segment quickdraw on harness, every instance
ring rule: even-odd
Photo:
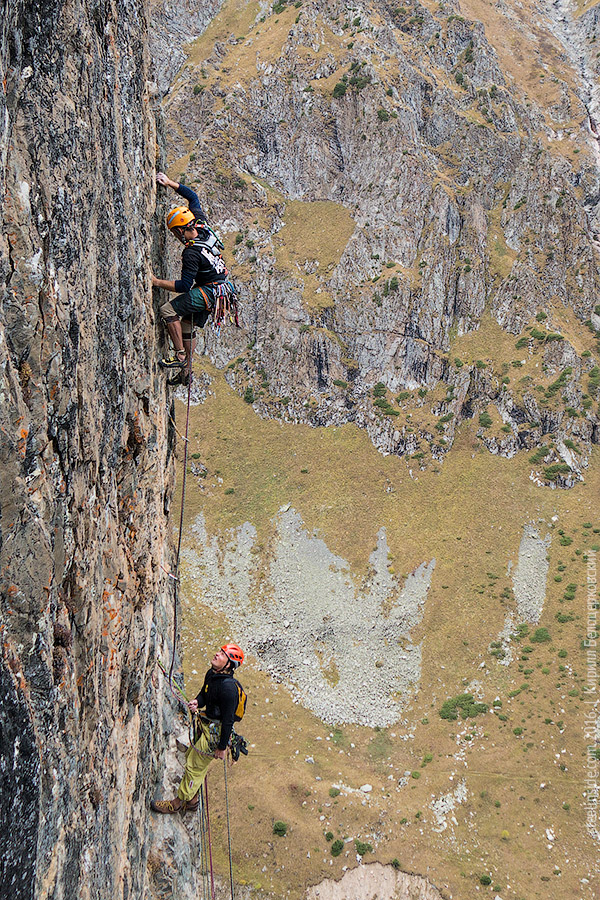
[[[222,283],[212,285],[215,298],[215,308],[213,316],[213,326],[219,335],[221,324],[225,321],[226,317],[239,328],[238,305],[238,295],[234,285],[230,280]]]

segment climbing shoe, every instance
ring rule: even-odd
[[[166,814],[173,814],[183,812],[185,804],[178,798],[174,798],[173,800],[151,801],[151,809],[157,813]]]
[[[182,386],[187,387],[189,383],[189,373],[180,371],[171,378],[167,379],[167,384],[171,386]]]
[[[232,736],[230,748],[232,759],[235,763],[239,758],[240,754],[248,755],[247,743],[242,735],[238,735],[237,733]]]
[[[185,351],[177,351],[173,357],[169,358],[163,358],[159,361],[159,365],[163,368],[168,369],[181,368],[186,367],[187,359]]]

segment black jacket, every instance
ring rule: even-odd
[[[175,281],[175,290],[179,293],[186,293],[194,286],[201,286],[211,283],[221,283],[227,280],[228,271],[221,256],[213,253],[203,245],[203,241],[210,237],[210,233],[202,228],[202,222],[206,222],[206,217],[203,211],[197,194],[190,188],[181,184],[176,192],[187,200],[191,211],[197,219],[198,239],[187,244],[182,254],[182,270],[180,279]]]
[[[208,719],[221,721],[221,734],[218,749],[223,750],[227,748],[234,722],[234,718],[238,703],[238,689],[231,672],[215,672],[212,668],[207,671],[202,688],[196,698],[199,708],[205,708],[205,714]]]

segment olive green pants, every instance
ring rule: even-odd
[[[201,734],[193,746],[189,747],[186,753],[186,760],[184,774],[179,787],[177,797],[183,801],[191,801],[200,789],[205,779],[209,767],[214,758],[213,754],[218,744],[220,733],[220,725],[218,731],[211,726],[210,730],[203,724]]]

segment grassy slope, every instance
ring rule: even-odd
[[[417,726],[414,740],[398,740],[407,729],[400,726],[376,733],[356,726],[333,731],[291,701],[286,688],[276,686],[249,662],[243,677],[252,697],[243,732],[256,749],[234,771],[234,858],[239,879],[292,896],[301,896],[304,885],[354,863],[353,851],[330,864],[323,831],[371,840],[382,863],[397,857],[405,869],[427,874],[456,897],[471,898],[479,873],[493,872],[493,884],[512,887],[502,897],[577,897],[592,849],[586,841],[582,819],[583,759],[581,680],[585,674],[579,642],[583,633],[585,564],[576,552],[600,540],[583,522],[600,529],[600,519],[594,509],[600,483],[600,460],[595,456],[585,483],[567,492],[537,488],[529,479],[530,464],[525,453],[508,462],[482,451],[470,427],[463,427],[457,444],[438,474],[432,470],[410,477],[406,461],[377,454],[364,433],[352,427],[316,429],[261,420],[225,384],[222,376],[202,361],[214,378],[215,395],[192,411],[191,452],[200,453],[210,472],[205,480],[192,478],[188,495],[186,527],[202,509],[212,535],[249,521],[257,527],[264,546],[273,530],[272,518],[282,504],[292,503],[309,529],[316,529],[332,551],[348,559],[356,574],[364,573],[378,528],[386,526],[394,571],[402,575],[433,555],[438,560],[422,626],[413,637],[424,640],[421,689],[406,719]],[[531,661],[515,661],[509,669],[499,665],[487,649],[502,627],[510,600],[502,599],[508,560],[516,561],[523,523],[540,520],[553,535],[548,595],[541,622],[552,634],[551,644],[532,644]],[[184,644],[188,688],[195,689],[212,646],[236,628],[200,606],[186,610]],[[486,702],[501,697],[506,723],[491,715],[464,723],[443,721],[437,711],[445,698],[460,693],[474,677],[483,683]],[[428,806],[432,796],[447,793],[464,775],[469,792],[468,802],[455,813],[459,825],[439,835],[430,830],[437,824]],[[339,780],[356,789],[368,781],[374,788],[370,805],[362,806],[360,795],[329,797],[329,788]],[[271,834],[276,818],[291,825],[287,838],[276,838]],[[547,851],[544,830],[551,824],[557,835],[557,850]],[[421,774],[398,792],[395,784],[405,770]],[[560,603],[566,583],[578,584],[575,601]],[[578,618],[560,626],[554,614],[569,607]],[[558,528],[574,539],[569,548],[559,546]],[[222,841],[216,840],[219,867],[226,867]],[[215,799],[218,830],[222,825],[222,803]],[[508,694],[527,682],[528,688],[510,700]],[[463,751],[469,767],[452,757]],[[484,660],[491,673],[485,677],[479,667]],[[568,650],[566,659],[557,658],[558,649]],[[425,754],[434,758],[421,769]],[[565,722],[562,735],[555,722]]]

